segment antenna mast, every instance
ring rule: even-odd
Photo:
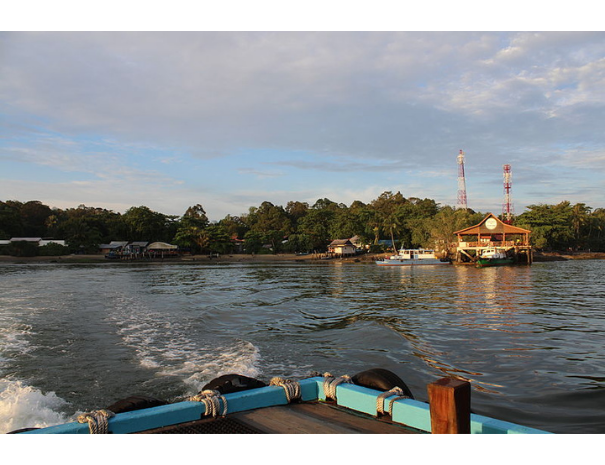
[[[512,184],[511,180],[512,176],[511,169],[511,165],[505,164],[503,167],[503,175],[504,195],[504,199],[502,215],[505,223],[511,224],[512,220],[513,212],[513,207],[510,193]]]
[[[465,178],[464,167],[464,153],[461,149],[457,158],[458,168],[458,190],[457,209],[467,209],[467,199]]]

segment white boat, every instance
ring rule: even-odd
[[[449,260],[437,258],[434,251],[430,249],[401,249],[397,255],[393,255],[388,258],[376,261],[376,264],[380,266],[406,266],[429,265],[446,265],[450,264]]]
[[[477,267],[499,266],[508,265],[514,264],[514,259],[506,254],[505,249],[494,248],[490,248],[484,250],[478,258],[477,261]]]

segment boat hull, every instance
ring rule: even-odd
[[[415,266],[438,265],[448,265],[451,263],[447,261],[444,262],[438,259],[424,259],[420,260],[408,259],[387,259],[380,261],[376,261],[377,266]]]
[[[495,259],[478,259],[477,263],[477,267],[483,267],[504,266],[513,265],[515,261],[511,258],[504,258],[506,259],[497,258]]]

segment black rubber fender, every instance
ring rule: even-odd
[[[166,401],[146,396],[131,396],[118,401],[106,408],[117,414],[126,412],[139,410],[159,406],[169,404]]]
[[[381,391],[388,391],[397,386],[402,389],[402,390],[407,397],[414,399],[413,395],[408,387],[402,379],[394,373],[388,370],[381,368],[372,368],[358,373],[351,378],[354,384],[365,387]]]
[[[218,391],[222,394],[226,394],[248,390],[267,386],[265,383],[257,379],[237,374],[226,374],[212,380],[203,387],[202,390],[214,390]]]

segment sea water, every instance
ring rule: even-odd
[[[521,266],[478,269],[454,266],[384,267],[361,263],[195,264],[0,264],[0,433],[24,427],[42,427],[74,420],[79,413],[105,407],[135,393],[175,402],[198,392],[210,380],[224,373],[237,373],[265,380],[278,376],[299,379],[315,371],[351,375],[374,366],[389,369],[401,377],[419,400],[426,400],[426,385],[444,376],[460,377],[471,381],[473,412],[549,431],[567,433],[605,433],[605,297],[601,288],[605,272],[605,261],[568,261]]]

